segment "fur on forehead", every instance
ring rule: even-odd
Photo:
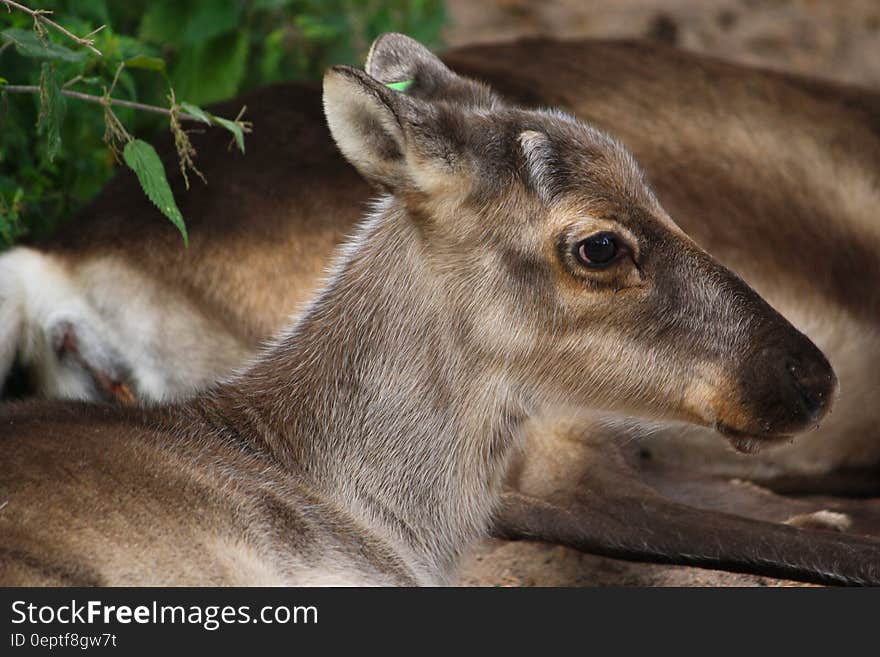
[[[554,206],[564,199],[569,204],[589,209],[599,203],[604,208],[641,206],[647,208],[657,207],[658,203],[646,182],[643,172],[627,149],[617,140],[561,111],[502,108],[494,110],[474,110],[455,113],[457,119],[448,125],[457,125],[454,141],[455,158],[462,169],[466,169],[473,187],[471,199],[494,205],[498,197],[509,192],[511,183],[517,182],[536,197],[543,206]]]
[[[410,194],[452,189],[450,184],[467,194],[461,186],[467,180],[471,198],[494,203],[517,180],[548,205],[569,192],[642,204],[650,195],[635,162],[617,141],[562,112],[546,110],[525,110],[502,105],[484,106],[425,100],[394,90],[366,72],[346,67],[334,67],[325,78],[325,111],[331,132],[345,155],[367,179],[388,190]],[[455,76],[421,45],[415,60],[436,71],[441,66],[444,75]],[[391,66],[387,61],[384,66],[372,66],[387,73]],[[378,56],[374,48],[371,61]]]
[[[540,110],[533,112],[534,120],[530,125],[526,122],[516,137],[522,152],[524,180],[545,204],[552,205],[563,197],[576,193],[612,202],[620,200],[651,204],[656,202],[646,183],[643,172],[629,151],[619,142],[607,134],[559,110]]]

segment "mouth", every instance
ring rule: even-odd
[[[758,435],[751,433],[740,431],[721,422],[715,422],[714,429],[719,433],[725,437],[736,451],[746,454],[755,454],[765,447],[786,443],[790,443],[794,440],[793,436],[786,434],[766,434]]]

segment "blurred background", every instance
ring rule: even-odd
[[[825,77],[871,86],[880,86],[880,0],[550,0],[545,2],[525,0],[446,0],[448,23],[441,35],[450,46],[477,41],[496,41],[536,34],[564,38],[584,37],[601,38],[645,38],[741,62]]]
[[[103,25],[107,26],[93,37],[100,58],[52,29],[34,29],[34,18],[18,8],[0,12],[0,84],[37,87],[40,93],[0,92],[0,248],[38,236],[87,202],[106,181],[119,162],[107,144],[106,117],[100,106],[65,98],[52,106],[52,90],[64,88],[99,96],[112,87],[112,97],[168,108],[171,87],[177,100],[200,106],[232,97],[258,85],[293,79],[318,79],[325,66],[337,63],[361,63],[372,38],[385,31],[402,31],[435,48],[537,35],[560,38],[643,38],[743,62],[874,86],[880,84],[880,0],[528,0],[290,0],[18,0],[31,9],[52,10],[51,18],[80,37]],[[166,117],[131,110],[113,110],[130,134],[147,141],[169,125]]]

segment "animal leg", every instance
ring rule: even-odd
[[[554,436],[531,440],[524,459],[511,474],[511,489],[504,495],[494,529],[495,536],[510,539],[530,539],[556,543],[595,554],[629,560],[703,567],[818,583],[880,585],[880,539],[792,526],[787,524],[746,517],[716,508],[703,508],[662,495],[624,455],[619,445],[605,436],[591,439],[569,438],[557,431]],[[790,507],[779,506],[773,512],[784,517],[786,510],[804,510],[803,499]]]
[[[100,396],[106,400],[127,405],[135,404],[130,368],[121,355],[86,322],[65,317],[53,319],[47,331],[53,352],[61,362],[66,361],[82,369],[91,379]]]

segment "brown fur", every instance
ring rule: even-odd
[[[793,197],[799,197],[803,183],[798,182],[779,191],[778,198],[773,197],[763,200],[755,189],[764,190],[766,181],[747,180],[742,184],[748,187],[749,193],[739,194],[714,192],[709,200],[725,198],[730,207],[721,206],[728,214],[714,214],[710,223],[702,223],[699,218],[703,208],[711,204],[703,197],[697,196],[706,178],[710,180],[722,179],[720,173],[711,173],[714,163],[700,159],[700,155],[724,152],[729,143],[705,145],[706,129],[702,130],[691,139],[696,145],[691,153],[685,147],[690,123],[681,121],[682,108],[675,104],[678,98],[687,98],[688,94],[673,93],[668,89],[675,86],[669,81],[679,79],[681,68],[693,67],[700,73],[713,67],[726,72],[728,77],[722,79],[717,88],[711,86],[719,82],[715,78],[694,92],[702,97],[718,95],[736,102],[738,96],[727,93],[725,85],[736,87],[746,77],[752,86],[762,84],[774,90],[781,87],[794,97],[782,101],[800,107],[803,103],[801,86],[792,82],[790,93],[784,79],[755,73],[742,74],[739,69],[728,68],[720,64],[700,62],[693,64],[676,54],[652,53],[652,61],[658,62],[651,77],[656,80],[658,74],[666,74],[666,89],[661,93],[659,89],[646,86],[640,72],[632,66],[632,61],[638,59],[631,47],[624,45],[599,45],[578,46],[581,50],[576,58],[569,49],[576,46],[558,45],[540,45],[549,52],[542,52],[542,58],[554,72],[553,76],[529,75],[534,68],[525,64],[535,43],[522,48],[514,77],[492,69],[494,60],[477,51],[465,51],[451,55],[451,62],[461,70],[490,80],[496,87],[521,100],[541,99],[540,104],[558,104],[571,107],[581,115],[591,117],[598,125],[621,118],[620,104],[627,106],[626,121],[610,127],[647,163],[648,173],[666,206],[674,209],[677,197],[687,199],[692,205],[682,204],[680,211],[672,213],[683,227],[700,241],[700,226],[714,227],[711,234],[703,234],[713,253],[719,255],[716,243],[721,245],[721,256],[724,261],[724,232],[716,230],[718,226],[748,225],[753,216],[792,216],[784,204]],[[351,174],[351,185],[344,176],[340,188],[343,195],[336,196],[335,182],[340,172],[351,170],[333,161],[334,157],[321,149],[317,139],[314,144],[305,144],[307,150],[300,151],[297,143],[294,153],[297,157],[314,155],[318,159],[325,156],[333,165],[324,169],[314,161],[309,168],[297,169],[310,183],[309,172],[321,172],[324,177],[310,185],[301,187],[303,195],[297,206],[307,208],[302,220],[295,216],[282,214],[283,202],[271,203],[273,192],[282,189],[284,198],[289,199],[294,191],[288,187],[290,178],[285,170],[277,166],[278,153],[267,155],[274,163],[265,167],[256,166],[256,161],[248,158],[261,150],[249,144],[251,152],[242,162],[241,169],[232,169],[230,180],[237,180],[236,184],[241,185],[242,177],[253,176],[259,171],[261,194],[251,200],[268,205],[268,212],[255,212],[252,205],[237,205],[225,202],[215,211],[203,213],[203,207],[211,204],[206,197],[199,200],[197,217],[210,217],[213,225],[214,217],[227,218],[231,226],[229,231],[220,231],[217,245],[183,255],[176,242],[177,238],[170,228],[159,228],[153,217],[140,222],[144,232],[139,234],[136,220],[133,233],[142,239],[125,241],[109,237],[119,233],[118,223],[122,217],[121,211],[102,212],[101,218],[109,217],[104,226],[100,220],[96,222],[99,227],[95,232],[82,231],[79,237],[60,236],[55,248],[59,254],[77,253],[72,260],[78,262],[89,249],[102,244],[102,240],[114,243],[120,254],[125,254],[125,262],[151,272],[161,272],[158,279],[186,291],[195,307],[220,321],[232,324],[241,323],[232,331],[246,342],[260,335],[264,336],[281,323],[279,317],[308,295],[304,292],[311,284],[288,285],[289,281],[308,280],[315,275],[323,258],[314,256],[324,247],[329,253],[330,244],[346,229],[339,226],[332,230],[332,235],[319,229],[315,232],[329,239],[305,250],[304,256],[299,260],[289,258],[293,241],[302,244],[301,236],[311,234],[312,227],[301,223],[311,217],[345,217],[346,207],[350,213],[355,202],[341,203],[338,214],[335,205],[328,209],[325,205],[313,215],[305,197],[315,198],[314,187],[329,179],[334,181],[333,192],[320,197],[322,204],[342,199],[348,190],[365,193],[361,183]],[[780,271],[788,271],[793,262],[779,257],[766,243],[766,234],[758,234],[765,239],[754,249],[749,251],[744,259],[751,262],[752,255],[767,268],[762,272],[754,275],[757,280],[772,279]],[[279,245],[277,270],[257,269],[259,276],[242,280],[237,278],[234,271],[230,272],[225,260],[230,252],[236,255],[235,261],[261,263],[270,263],[274,260],[262,250],[270,250],[273,245]],[[278,239],[277,221],[291,221],[297,232],[288,233],[293,237],[288,243]],[[243,216],[256,217],[253,236],[250,230],[234,230],[235,222]],[[111,191],[129,206],[125,221],[131,221],[130,200],[134,188],[122,190],[118,187]],[[808,230],[793,236],[786,234],[776,245],[777,249],[786,238],[804,239],[812,246],[816,236]],[[750,161],[763,161],[764,153],[758,154],[737,151],[737,156]],[[739,110],[731,112],[729,107],[718,105],[713,116],[717,119],[719,114],[740,116]],[[658,93],[672,103],[667,116],[657,102]],[[213,185],[216,178],[223,180],[228,168],[224,165],[217,173],[207,172]],[[780,127],[755,110],[755,121],[763,121],[775,131]],[[639,126],[643,126],[646,142],[630,137],[628,130],[639,131]],[[836,109],[825,108],[828,113],[836,112],[843,115],[846,110],[836,102],[824,101]],[[254,280],[259,280],[266,295],[252,294]],[[266,175],[269,171],[280,178],[278,185],[268,184]],[[745,105],[741,116],[752,117],[751,107],[743,95]],[[808,171],[798,170],[796,181],[801,181],[811,175]],[[687,76],[680,76],[685,83],[699,77],[689,70]],[[618,84],[619,80],[635,75],[632,85]],[[666,139],[665,145],[651,147],[651,139]],[[774,179],[775,189],[789,181],[784,175],[780,181]],[[262,226],[266,226],[267,240],[258,240]],[[304,276],[298,271],[290,271],[291,264],[295,267],[303,265],[302,272],[310,272]],[[653,89],[652,102],[639,101]],[[134,245],[148,244],[150,248],[137,248],[139,256],[134,254]],[[279,282],[277,296],[273,288],[271,295],[269,284]],[[651,122],[650,111],[657,109],[656,122]],[[857,139],[849,143],[847,152],[856,148]],[[312,135],[316,132],[313,126],[301,131]],[[644,108],[645,117],[640,123],[639,108]],[[277,149],[279,145],[274,140],[266,146]],[[198,234],[198,225],[190,226],[194,236]],[[752,264],[743,271],[753,271],[758,265]],[[277,90],[270,103],[276,107]],[[819,276],[820,289],[827,277]],[[285,276],[278,276],[276,271],[283,271],[287,268]],[[777,226],[777,223],[763,222],[764,226]],[[714,102],[706,102],[709,108],[717,107]],[[608,110],[601,109],[602,102],[607,102]],[[546,88],[549,79],[556,87]],[[701,148],[697,148],[699,138],[704,140]],[[729,252],[737,253],[736,247],[731,245]],[[269,317],[273,312],[276,316],[275,324]],[[583,61],[585,65],[576,69],[576,64]],[[584,108],[583,98],[591,99]],[[755,209],[764,210],[763,214],[755,214]],[[603,74],[606,88],[601,87]],[[695,218],[694,224],[689,224],[691,216]],[[798,214],[797,219],[802,220],[803,216],[811,216]],[[789,247],[793,242],[789,239],[785,244]],[[282,260],[285,247],[288,255]],[[99,201],[106,207],[108,200]],[[664,193],[668,194],[671,202],[666,200]],[[269,198],[270,203],[263,200],[264,195]],[[553,48],[559,49],[554,57]],[[327,171],[334,171],[329,177]],[[725,180],[733,180],[729,175]],[[805,204],[812,200],[804,199]],[[586,87],[589,93],[582,91]],[[756,230],[761,226],[752,226]]]

